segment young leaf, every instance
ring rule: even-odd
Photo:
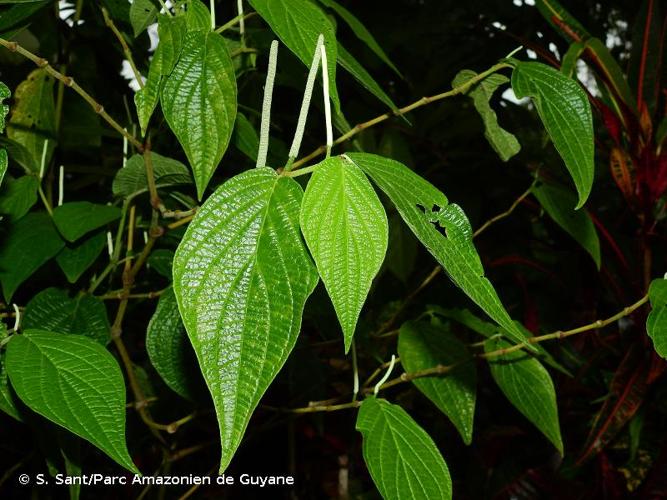
[[[173,269],[173,286],[183,320],[214,402],[219,422],[222,448],[220,472],[225,470],[241,440],[251,415],[262,396],[285,362],[296,341],[305,303],[318,281],[317,271],[301,239],[298,220],[303,191],[293,179],[277,175],[271,168],[256,168],[237,175],[223,184],[202,206],[189,226],[175,255]]]
[[[188,0],[186,4],[186,25],[188,31],[211,31],[211,21],[210,12],[205,4],[200,0]]]
[[[110,342],[110,327],[105,306],[100,300],[90,295],[81,294],[71,299],[66,291],[55,288],[48,288],[35,295],[27,305],[23,315],[22,326],[26,329],[45,329],[50,331],[87,336],[103,345]]]
[[[525,336],[512,321],[489,280],[485,277],[481,261],[472,241],[472,231],[469,221],[460,207],[449,203],[445,195],[431,184],[399,162],[375,155],[363,153],[349,153],[347,156],[368,175],[393,202],[403,219],[420,241],[444,268],[454,282],[459,287],[494,320],[506,330],[509,337],[516,342],[521,343],[525,340]]]
[[[474,86],[466,93],[472,98],[475,108],[482,118],[485,129],[485,136],[489,143],[501,159],[506,162],[520,151],[521,147],[515,136],[501,127],[498,123],[497,116],[490,104],[490,100],[498,87],[509,81],[505,76],[496,73],[489,76]],[[476,76],[476,72],[469,70],[462,70],[457,74],[452,83],[453,88],[463,85],[467,81]]]
[[[148,191],[146,171],[143,155],[136,154],[129,158],[125,166],[117,172],[112,185],[113,195],[131,198]],[[171,186],[191,184],[192,178],[188,169],[184,164],[179,161],[151,152],[151,157],[155,182],[158,189]]]
[[[44,69],[38,69],[31,72],[26,79],[16,89],[10,118],[7,124],[7,137],[24,147],[29,155],[31,164],[37,168],[41,165],[45,140],[49,140],[47,147],[46,162],[49,162],[55,146],[55,103],[53,94],[54,80]]]
[[[359,82],[363,86],[393,111],[397,112],[398,108],[390,98],[373,78],[365,69],[342,45],[338,44],[338,63]]]
[[[310,68],[319,35],[323,35],[327,56],[328,72],[330,88],[330,96],[337,112],[340,113],[340,103],[337,91],[336,78],[337,46],[334,27],[324,12],[317,6],[309,0],[249,0],[250,4],[269,25],[273,31],[288,48],[308,67]]]
[[[586,46],[584,42],[574,42],[569,47],[567,51],[562,58],[560,71],[568,78],[572,78],[575,74],[577,62],[585,50]]]
[[[151,24],[155,22],[156,17],[158,13],[158,7],[150,0],[133,0],[129,10],[130,22],[134,32],[134,36],[137,37]]]
[[[123,467],[134,473],[139,472],[129,455],[125,441],[125,386],[122,373],[115,359],[102,345],[82,336],[61,334],[40,330],[26,330],[24,334],[13,336],[8,344],[6,355],[7,370],[11,384],[20,399],[34,411],[92,443]]]
[[[211,32],[195,31],[187,34],[179,61],[165,81],[161,96],[161,103],[166,120],[182,146],[193,170],[199,199],[201,199],[210,179],[227,148],[233,130],[237,107],[237,92],[234,68],[224,40],[221,35]]]
[[[334,0],[320,0],[321,3],[330,8],[340,16],[351,29],[357,37],[365,43],[375,54],[379,58],[393,70],[397,75],[402,77],[402,75],[386,54],[370,32],[366,28],[360,20],[354,16],[351,12]]]
[[[512,73],[512,88],[518,98],[531,97],[550,137],[561,156],[575,184],[579,197],[577,209],[584,205],[592,189],[594,174],[594,148],[592,114],[589,101],[585,93],[578,83],[553,68],[537,62],[519,62]]]
[[[651,282],[649,289],[649,298],[652,309],[648,316],[646,324],[647,332],[653,342],[655,350],[660,356],[667,359],[667,279],[656,279]]]
[[[39,184],[39,180],[34,175],[26,175],[16,179],[9,177],[0,189],[0,214],[7,216],[12,221],[16,221],[26,215],[30,209],[37,201],[37,195]]]
[[[5,301],[9,304],[16,289],[38,269],[45,263],[60,252],[65,245],[47,213],[29,213],[16,223],[11,225],[0,246],[0,281],[2,285]]]
[[[373,188],[362,171],[343,156],[327,158],[320,163],[308,184],[301,208],[301,229],[335,309],[344,333],[345,353],[349,350],[360,312],[365,301],[373,280],[377,274],[384,259],[388,240],[388,224],[384,209]]]
[[[149,322],[146,337],[146,349],[151,363],[165,383],[178,394],[187,399],[192,399],[196,393],[199,371],[197,367],[195,354],[189,341],[179,313],[177,302],[172,289],[170,288],[161,295],[155,312]]]
[[[398,352],[402,365],[408,374],[440,365],[445,366],[461,365],[443,377],[426,377],[413,380],[413,384],[443,412],[454,424],[466,444],[470,444],[472,440],[473,425],[476,397],[476,368],[465,345],[447,330],[424,321],[403,323],[399,332]]]
[[[83,201],[66,203],[55,208],[53,212],[53,221],[60,232],[68,241],[73,242],[89,232],[94,230],[118,219],[121,214],[121,210],[117,207],[98,204]]]
[[[88,268],[95,262],[106,246],[107,240],[104,232],[99,232],[78,245],[71,247],[66,247],[56,256],[56,261],[70,283],[75,283]]]
[[[452,499],[452,485],[447,465],[432,439],[402,408],[383,399],[368,397],[363,401],[357,417],[356,428],[363,435],[363,456],[373,480],[381,495],[387,499],[407,500],[420,499]]]
[[[532,188],[533,193],[549,216],[564,230],[569,234],[590,254],[598,269],[600,269],[600,242],[594,224],[587,212],[581,210],[576,211],[571,208],[576,202],[576,195],[561,187],[542,183]]]
[[[521,351],[516,351],[508,354],[489,358],[488,362],[493,378],[512,405],[529,420],[550,440],[562,455],[563,446],[560,429],[554,384],[548,372],[538,360]],[[508,342],[500,338],[488,340],[485,344],[486,353],[511,346]]]

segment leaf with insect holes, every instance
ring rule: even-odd
[[[661,357],[667,359],[667,279],[656,279],[651,282],[649,289],[649,298],[652,309],[647,318],[646,325],[648,335],[652,339],[655,350]]]
[[[429,499],[447,500],[452,498],[452,483],[447,466],[437,447],[429,435],[399,406],[375,397],[368,397],[362,403],[357,417],[356,428],[363,435],[363,457],[373,480],[383,498],[400,500]]]
[[[575,184],[579,197],[576,209],[583,206],[591,192],[594,176],[594,146],[592,113],[589,101],[584,91],[579,84],[555,69],[538,62],[519,62],[515,67],[512,74],[511,85],[518,98],[531,97],[537,109],[539,115],[553,143],[563,160]]]
[[[302,241],[299,226],[299,214],[303,193],[298,183],[289,177],[279,176],[271,168],[254,168],[229,179],[216,190],[201,207],[190,224],[176,252],[173,267],[173,286],[183,321],[214,402],[219,424],[222,452],[220,466],[221,473],[226,469],[240,443],[251,416],[260,399],[284,364],[295,344],[300,328],[304,305],[318,281],[317,271]]]
[[[250,4],[269,25],[273,31],[288,48],[309,68],[312,62],[319,35],[323,35],[327,58],[327,71],[329,78],[330,96],[337,112],[340,112],[340,100],[337,92],[336,79],[337,47],[335,29],[328,17],[319,7],[309,0],[249,0]]]
[[[138,37],[150,24],[154,23],[159,10],[157,4],[150,0],[133,0],[130,6],[129,13],[130,22],[134,32],[134,36]]]
[[[550,375],[540,362],[525,352],[515,351],[507,354],[492,357],[487,360],[493,378],[503,393],[514,407],[536,426],[554,445],[562,455],[563,447],[558,416],[558,410],[554,385]],[[511,345],[503,339],[498,338],[485,341],[485,349],[487,353],[507,348]]]
[[[218,33],[199,31],[193,31],[186,35],[181,55],[171,74],[167,76],[161,94],[161,104],[166,120],[183,148],[193,171],[199,199],[201,199],[206,188],[227,147],[233,131],[237,108],[237,92],[234,68],[224,39]]]
[[[318,165],[308,183],[301,207],[301,229],[335,309],[344,334],[345,353],[349,350],[360,313],[374,278],[378,272],[386,254],[388,239],[388,224],[384,209],[377,195],[362,170],[343,156],[337,156],[325,160]]]
[[[490,75],[479,82],[466,92],[473,101],[475,108],[482,118],[485,130],[485,136],[489,143],[501,159],[506,162],[520,151],[521,147],[515,136],[501,127],[498,122],[497,116],[490,104],[491,99],[498,88],[510,80],[506,77],[498,73]],[[452,83],[452,87],[458,87],[478,75],[472,70],[462,70],[457,74]]]
[[[518,343],[523,343],[527,337],[516,326],[505,309],[490,281],[484,275],[484,270],[479,256],[473,244],[471,226],[463,210],[457,205],[449,203],[445,195],[424,179],[399,162],[379,156],[365,153],[350,153],[346,156],[367,174],[391,200],[406,223],[421,242],[443,267],[457,286],[458,286],[493,319],[506,330],[508,337]],[[528,350],[534,350],[534,346],[528,346]]]
[[[123,376],[116,360],[101,344],[82,336],[61,334],[40,330],[26,330],[23,334],[13,336],[7,346],[6,357],[7,372],[12,386],[19,398],[32,410],[90,442],[130,472],[139,473],[128,452],[125,437],[126,394]]]

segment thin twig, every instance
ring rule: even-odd
[[[114,129],[122,136],[126,137],[129,142],[139,151],[143,151],[143,146],[140,141],[130,134],[122,127],[105,111],[103,106],[96,101],[91,95],[78,85],[71,76],[65,76],[56,70],[49,64],[48,60],[40,57],[27,50],[16,42],[0,38],[0,45],[13,52],[19,53],[24,57],[30,60],[49,74],[69,87],[79,94],[93,109],[99,115]]]
[[[118,40],[122,48],[124,54],[127,60],[128,61],[138,83],[140,88],[143,89],[144,85],[143,79],[135,64],[131,51],[125,39],[122,34],[115,25],[113,21],[110,17],[106,8],[101,7],[105,23],[112,31]]]

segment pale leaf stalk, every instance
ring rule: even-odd
[[[320,60],[322,55],[321,50],[324,40],[323,35],[319,35],[312,62],[310,68],[305,88],[301,107],[298,119],[297,126],[293,141],[290,149],[288,163],[285,169],[287,171],[291,170],[291,165],[298,155],[301,143],[304,135],[306,122],[318,69]]]
[[[215,14],[215,0],[210,0],[210,9],[211,27],[211,31],[215,30],[216,21]]]
[[[260,131],[260,140],[256,166],[257,168],[265,166],[268,152],[271,107],[272,101],[272,96],[277,64],[278,41],[274,40],[271,44],[267,74],[265,86]]]
[[[326,49],[325,44],[320,45],[322,64],[322,76],[325,114],[326,134],[326,157],[330,156],[331,151],[333,144],[333,134],[331,112],[331,105],[329,91],[329,86],[328,67]]]
[[[243,0],[237,0],[237,7],[239,19],[239,30],[241,45],[241,47],[245,47],[245,26],[244,13]]]
[[[62,206],[64,199],[64,165],[61,165],[59,169],[59,185],[58,206]]]
[[[373,391],[374,395],[377,395],[379,391],[382,386],[389,378],[392,372],[395,365],[396,360],[396,356],[392,354],[391,360],[388,368],[386,372],[382,378],[378,382],[374,387]]]

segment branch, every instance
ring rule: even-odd
[[[110,28],[118,40],[123,50],[124,55],[128,61],[137,81],[140,88],[144,89],[144,83],[141,74],[138,70],[133,59],[131,51],[127,43],[122,34],[115,25],[113,21],[110,17],[105,7],[101,8],[106,25]]]
[[[122,136],[126,138],[139,152],[143,151],[143,145],[134,136],[130,134],[122,127],[105,111],[103,106],[96,101],[92,96],[78,85],[72,77],[65,76],[50,66],[48,60],[40,57],[27,50],[16,42],[6,40],[0,37],[0,45],[13,52],[18,53],[30,60],[49,74],[67,86],[71,88],[81,96],[93,109],[99,115],[114,129]]]

